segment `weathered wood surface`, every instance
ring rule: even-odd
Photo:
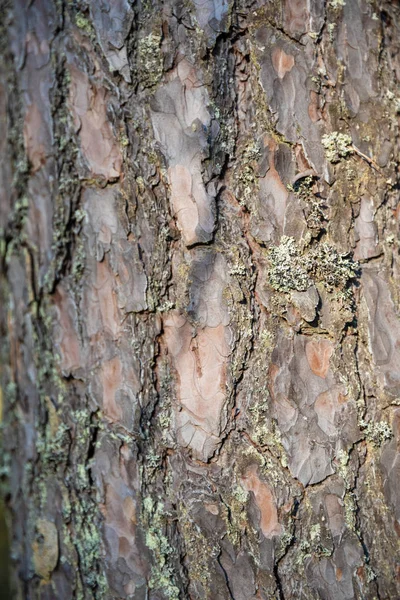
[[[1,24],[0,111],[1,336],[3,477],[12,520],[12,556],[16,599],[183,599],[394,599],[400,597],[400,419],[399,150],[400,8],[398,2],[369,0],[217,0],[89,1],[15,0],[3,3]]]

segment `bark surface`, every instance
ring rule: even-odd
[[[398,2],[370,0],[90,0],[15,0],[3,3],[1,22],[0,103],[1,350],[2,476],[10,513],[15,599],[233,600],[390,599],[400,598],[400,416],[399,151],[400,7]]]

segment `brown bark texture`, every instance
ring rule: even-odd
[[[387,0],[4,0],[1,11],[0,62],[1,392],[2,482],[10,517],[14,599],[243,600],[400,599],[400,288],[399,224],[400,4]]]

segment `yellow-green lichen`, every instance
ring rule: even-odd
[[[396,113],[400,113],[400,97],[396,96],[394,93],[389,90],[386,93],[387,97],[393,104],[395,108]]]
[[[171,561],[174,552],[165,533],[167,516],[165,512],[163,503],[154,501],[150,496],[144,498],[143,503],[142,520],[145,531],[145,542],[148,548],[152,551],[154,558],[154,563],[152,567],[149,583],[150,589],[161,590],[169,600],[179,600],[180,594],[179,588],[176,583],[176,576]]]
[[[211,579],[209,567],[210,561],[213,561],[220,552],[219,546],[208,539],[202,534],[197,524],[192,520],[188,511],[182,504],[180,508],[179,524],[182,534],[185,546],[185,550],[187,558],[188,574],[190,581],[197,581],[202,585],[206,598],[209,591],[209,584]]]
[[[229,539],[233,545],[238,546],[240,543],[242,532],[245,529],[247,521],[247,517],[246,506],[249,496],[248,492],[241,487],[240,484],[234,484],[231,494],[224,495],[223,500],[225,508],[222,513],[226,526]]]
[[[357,508],[355,494],[351,491],[347,491],[344,497],[344,513],[346,526],[352,531],[356,531],[356,518]]]
[[[337,471],[345,482],[346,488],[348,485],[348,470],[347,466],[349,461],[349,456],[347,452],[342,449],[337,452],[336,459]]]
[[[75,22],[78,28],[80,29],[89,35],[93,35],[93,28],[90,21],[80,12],[78,12],[75,17]]]
[[[377,423],[371,421],[367,423],[362,419],[359,423],[364,430],[365,435],[367,440],[371,442],[374,446],[379,447],[386,441],[390,440],[393,436],[392,430],[390,426],[387,422],[383,421],[375,422]]]

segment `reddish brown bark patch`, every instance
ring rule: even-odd
[[[119,323],[117,301],[116,294],[114,288],[114,277],[111,268],[105,260],[99,263],[96,263],[96,283],[95,287],[98,304],[100,312],[102,325],[105,330],[116,336],[120,328]]]
[[[171,200],[174,212],[177,216],[179,226],[182,232],[186,244],[190,245],[198,241],[196,231],[199,224],[199,208],[196,203],[193,193],[193,182],[192,175],[188,168],[183,165],[175,165],[168,170],[171,186]],[[201,200],[204,201],[204,207],[207,203],[206,193],[200,187],[198,190]]]
[[[108,180],[116,179],[121,175],[122,165],[122,159],[119,148],[115,140],[111,125],[108,119],[106,110],[107,104],[107,93],[105,89],[91,84],[87,75],[70,64],[71,82],[70,103],[75,123],[75,127],[80,135],[82,151],[88,163],[93,175],[103,177]]]
[[[272,60],[273,66],[280,79],[283,79],[286,73],[291,71],[295,63],[293,56],[285,53],[283,49],[279,48],[275,48],[272,54]]]
[[[121,419],[122,413],[121,408],[117,405],[116,398],[116,394],[118,390],[122,385],[122,367],[120,358],[116,356],[109,361],[105,361],[102,365],[101,376],[103,388],[103,409],[105,414],[113,421],[117,421]]]
[[[342,409],[341,405],[345,402],[346,398],[341,392],[340,386],[335,386],[330,389],[318,395],[314,405],[315,412],[317,413],[319,427],[328,435],[335,435],[337,432],[336,427],[337,423],[335,422],[337,413],[340,413]]]
[[[400,524],[397,520],[396,518],[394,521],[394,528],[399,538],[400,536]]]
[[[271,491],[267,484],[261,481],[258,476],[256,466],[253,465],[247,469],[245,476],[242,479],[242,484],[246,490],[253,493],[257,506],[260,511],[260,528],[264,536],[269,539],[281,533],[281,526],[278,520],[278,514],[275,502]]]
[[[46,148],[42,133],[43,127],[42,115],[37,105],[33,102],[27,109],[25,117],[23,132],[24,138],[24,142],[28,158],[33,172],[39,170],[44,164],[46,160]]]
[[[329,368],[329,361],[333,351],[332,343],[327,340],[313,341],[306,343],[306,355],[309,366],[312,372],[322,378],[326,378]]]
[[[199,459],[206,459],[214,449],[221,431],[221,415],[226,396],[225,390],[227,358],[230,352],[226,339],[226,328],[221,324],[216,327],[205,327],[196,331],[183,315],[174,310],[165,317],[164,323],[167,346],[177,377],[177,396],[180,406],[176,414],[176,422],[179,444],[190,447]]]
[[[63,372],[68,374],[79,367],[81,362],[79,343],[75,326],[76,308],[72,300],[62,285],[60,284],[57,288],[54,296],[54,300],[58,315],[58,321],[59,325],[56,329],[55,337],[59,344],[61,355],[61,368]]]
[[[319,94],[312,90],[310,92],[310,100],[308,109],[308,113],[310,118],[313,123],[315,123],[320,120],[322,115],[321,114],[319,103]]]

